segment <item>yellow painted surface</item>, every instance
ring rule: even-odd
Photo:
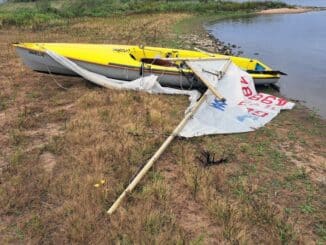
[[[42,52],[46,50],[50,50],[68,58],[102,65],[118,65],[127,66],[131,68],[139,69],[141,65],[141,60],[144,58],[152,59],[157,58],[196,58],[219,57],[227,57],[226,55],[214,54],[213,55],[198,51],[174,49],[144,46],[146,47],[122,45],[88,44],[60,43],[21,43],[14,46]],[[247,58],[231,56],[231,60],[243,70],[255,70],[257,62],[267,70],[272,70],[268,66],[257,60]],[[171,67],[149,64],[145,64],[146,68],[165,71],[179,72],[178,67]],[[267,78],[278,78],[278,75],[260,74],[251,74],[253,78],[258,78],[262,79]]]

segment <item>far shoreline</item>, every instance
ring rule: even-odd
[[[206,22],[212,22],[213,17],[212,20],[209,16],[205,21],[205,18],[198,23],[201,27],[197,28],[204,31],[204,35],[191,35],[190,39],[190,43],[194,45],[204,45],[203,49],[211,52],[215,52],[220,53],[226,55],[234,55],[238,56],[243,53],[241,50],[234,54],[234,48],[236,48],[238,44],[233,44],[227,43],[217,37],[215,37],[204,27]],[[264,15],[283,14],[297,14],[318,11],[326,11],[326,7],[308,6],[309,7],[299,6],[293,6],[295,7],[273,8],[246,13],[238,14],[215,19],[216,23],[217,22],[225,20],[225,19],[243,17]],[[191,48],[192,45],[186,45],[186,48]],[[185,38],[190,38],[187,34]],[[188,41],[182,40],[186,43]]]
[[[321,11],[326,10],[326,8],[322,7],[297,7],[293,8],[275,8],[263,10],[257,12],[255,13],[263,15],[278,14],[294,14],[310,12],[315,11]]]

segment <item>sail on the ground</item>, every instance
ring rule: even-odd
[[[204,79],[220,93],[226,100],[219,100],[209,90],[206,102],[202,104],[197,111],[180,132],[179,136],[186,137],[190,137],[213,134],[224,134],[249,132],[257,129],[263,126],[274,118],[282,109],[292,109],[295,104],[277,96],[261,93],[257,93],[252,77],[232,63],[228,65],[226,71],[222,72],[224,66],[230,61],[219,59],[215,60],[191,60],[186,62],[191,68],[200,78]],[[112,79],[106,77],[102,75],[91,72],[79,66],[72,61],[51,51],[47,51],[48,55],[57,62],[88,80],[105,87],[116,89],[139,90],[151,93],[176,94],[189,95],[191,103],[187,110],[189,110],[198,98],[199,93],[195,90],[191,91],[166,87],[162,87],[158,82],[158,77],[153,75],[135,80],[130,82]]]
[[[191,65],[192,69],[206,78],[210,80],[215,89],[221,93],[227,101],[217,100],[211,92],[207,99],[206,103],[202,104],[196,113],[180,133],[180,136],[189,137],[213,134],[218,134],[239,133],[252,131],[263,126],[270,121],[283,109],[292,109],[295,104],[282,98],[262,93],[257,93],[251,76],[232,63],[220,81],[216,78],[220,75],[217,68],[220,67],[220,61],[210,61],[188,61]]]

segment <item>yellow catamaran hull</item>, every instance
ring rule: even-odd
[[[213,54],[197,51],[141,46],[113,45],[91,44],[53,43],[20,43],[14,45],[25,64],[35,71],[67,75],[76,75],[76,74],[59,64],[46,54],[46,50],[53,51],[73,61],[82,67],[88,70],[111,78],[123,80],[133,80],[146,75],[154,74],[159,76],[159,82],[163,85],[168,86],[191,87],[203,86],[195,77],[191,71],[186,67],[182,61],[168,61],[166,58],[173,60],[173,58],[222,58],[228,56],[217,54]],[[280,73],[272,69],[258,60],[246,58],[231,56],[231,60],[242,69],[249,72],[254,79],[255,84],[272,84],[277,82],[280,77]]]

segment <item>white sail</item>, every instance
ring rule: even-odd
[[[207,93],[206,101],[202,104],[196,112],[179,133],[179,136],[186,137],[190,137],[213,134],[219,134],[240,133],[252,131],[261,127],[270,121],[283,109],[292,109],[295,104],[275,96],[256,92],[253,80],[250,75],[239,68],[228,60],[222,59],[215,60],[190,60],[185,61],[198,77],[199,79],[204,80],[210,89]],[[130,82],[112,79],[106,77],[102,75],[91,72],[79,66],[70,60],[51,51],[46,52],[51,58],[65,67],[92,82],[111,89],[144,91],[150,93],[177,94],[188,95],[191,103],[186,112],[190,110],[199,97],[200,93],[195,90],[190,91],[166,87],[162,87],[157,80],[157,76],[152,75],[135,80]],[[217,98],[210,90],[215,90],[226,99],[225,101]]]
[[[211,81],[211,85],[227,100],[225,101],[217,99],[210,91],[206,101],[207,102],[202,104],[193,117],[186,125],[179,135],[185,137],[191,137],[212,134],[219,134],[240,133],[252,131],[261,127],[270,121],[283,109],[292,109],[295,104],[284,99],[275,96],[262,93],[257,93],[252,77],[247,73],[240,69],[235,64],[230,64],[225,74],[218,81],[220,61],[191,61],[190,65],[193,70],[202,77]]]

